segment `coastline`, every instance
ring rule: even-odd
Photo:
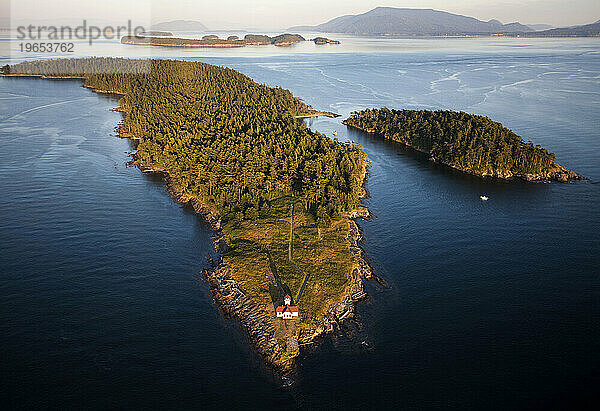
[[[57,76],[38,74],[23,74],[13,73],[15,74],[10,73],[6,74],[7,73],[0,73],[0,77],[11,77],[32,78],[51,79],[66,80],[86,80],[85,76]],[[83,87],[92,88],[84,84]],[[122,93],[117,93],[120,94]]]
[[[565,183],[577,180],[585,180],[586,178],[576,173],[557,163],[555,169],[544,173],[536,174],[514,174],[509,171],[504,172],[500,171],[489,173],[463,168],[437,159],[428,152],[398,141],[386,138],[375,131],[376,130],[362,128],[355,125],[348,124],[345,119],[342,123],[349,128],[354,129],[379,138],[393,142],[411,150],[425,154],[429,156],[429,160],[433,162],[459,171],[463,173],[483,178],[495,178],[500,180],[509,181],[517,179],[529,182],[544,182],[555,181]]]

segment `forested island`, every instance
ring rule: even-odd
[[[469,114],[464,112],[416,110],[393,110],[382,108],[355,112],[343,122],[348,126],[359,129],[386,139],[392,140],[429,155],[431,160],[444,164],[464,172],[480,176],[487,176],[505,179],[519,178],[529,181],[543,181],[552,180],[565,182],[571,180],[582,179],[579,175],[556,163],[555,155],[529,141],[525,143],[522,138],[501,124],[483,116]]]
[[[155,36],[162,37],[172,37],[173,35],[173,33],[166,31],[145,31],[147,32],[143,32],[139,33],[139,36],[144,37],[151,37]]]
[[[324,37],[317,37],[312,40],[316,45],[324,45],[326,44],[339,45],[341,41],[329,39]]]
[[[270,365],[284,373],[292,371],[299,346],[313,342],[318,336],[333,330],[341,320],[353,316],[355,302],[365,296],[363,280],[372,275],[358,245],[359,231],[353,219],[367,212],[359,206],[368,158],[359,146],[340,142],[308,129],[296,116],[310,115],[315,111],[285,89],[259,84],[235,70],[203,63],[171,60],[137,60],[93,57],[81,59],[61,59],[26,62],[2,68],[3,75],[83,79],[84,86],[99,92],[119,95],[119,109],[125,115],[118,128],[120,136],[135,139],[138,148],[133,160],[143,171],[161,173],[167,181],[171,193],[180,202],[189,204],[210,223],[214,230],[214,240],[219,256],[204,273],[220,306],[242,324],[254,346]],[[287,321],[276,317],[275,307],[281,305],[285,294],[290,295],[301,311],[298,319]]]
[[[222,39],[215,35],[206,35],[201,39],[195,39],[171,37],[135,36],[125,36],[121,38],[121,44],[142,45],[148,45],[170,47],[198,47],[221,48],[244,47],[250,45],[263,45],[290,46],[300,42],[305,41],[305,38],[298,34],[291,34],[287,33],[272,37],[265,35],[247,34],[244,39],[240,39],[236,36],[230,36],[226,39]]]

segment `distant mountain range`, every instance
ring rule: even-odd
[[[503,24],[497,20],[483,21],[474,18],[431,9],[421,9],[378,7],[363,14],[342,16],[316,26],[299,26],[290,28],[289,30],[300,31],[312,31],[370,35],[408,35],[412,36],[484,34],[517,33],[534,32],[532,28],[517,22],[508,24]]]
[[[200,22],[196,21],[186,20],[175,20],[173,21],[163,22],[151,25],[151,30],[162,31],[190,31],[205,32],[209,29],[205,25]]]
[[[600,19],[594,23],[585,25],[568,27],[558,28],[530,33],[525,33],[524,36],[529,37],[596,37],[600,36]]]
[[[552,29],[556,27],[549,24],[524,24],[527,26],[531,28],[536,31],[537,31],[547,30]]]
[[[297,26],[287,29],[291,31],[309,31],[378,36],[384,35],[401,36],[421,36],[486,35],[501,34],[509,36],[540,37],[583,37],[600,36],[600,20],[591,24],[559,28],[552,28],[548,25],[540,24],[525,25],[518,22],[503,24],[497,20],[482,21],[475,18],[431,9],[419,9],[384,7],[379,7],[362,14],[341,16],[316,26]],[[206,32],[210,29],[200,22],[189,20],[174,20],[151,25],[151,31],[177,31]]]

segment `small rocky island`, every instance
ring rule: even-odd
[[[337,45],[341,44],[340,41],[336,40],[329,39],[324,37],[318,37],[311,40],[317,45],[323,45],[328,44]]]
[[[143,32],[139,33],[139,36],[146,37],[172,37],[173,33],[166,31],[146,31],[148,32]]]
[[[144,35],[132,36],[125,36],[121,38],[121,44],[142,45],[148,45],[170,47],[192,47],[223,48],[244,47],[250,45],[263,45],[286,46],[291,46],[297,43],[305,41],[305,38],[298,34],[291,34],[287,33],[272,37],[265,35],[247,34],[243,39],[239,39],[238,36],[230,36],[226,39],[222,39],[215,35],[206,35],[199,39],[195,39],[171,37],[160,37]]]
[[[451,167],[466,173],[484,177],[494,177],[507,180],[517,178],[529,181],[557,181],[564,182],[583,179],[577,174],[556,163],[555,154],[529,141],[525,143],[522,138],[509,129],[487,117],[460,112],[444,110],[435,111],[423,110],[392,110],[384,108],[370,109],[352,113],[350,117],[343,122],[347,126],[358,129],[385,139],[388,139],[429,155],[431,160]]]

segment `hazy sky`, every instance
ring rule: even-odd
[[[281,29],[296,25],[315,25],[341,15],[362,13],[378,6],[421,8],[431,8],[474,17],[483,20],[495,18],[505,23],[519,21],[526,24],[543,23],[561,26],[592,23],[600,18],[600,0],[399,0],[394,1],[384,0],[92,0],[0,0],[6,6],[9,2],[13,21],[64,19],[81,19],[111,21],[133,19],[141,24],[178,19],[198,20],[212,29],[246,28]]]

